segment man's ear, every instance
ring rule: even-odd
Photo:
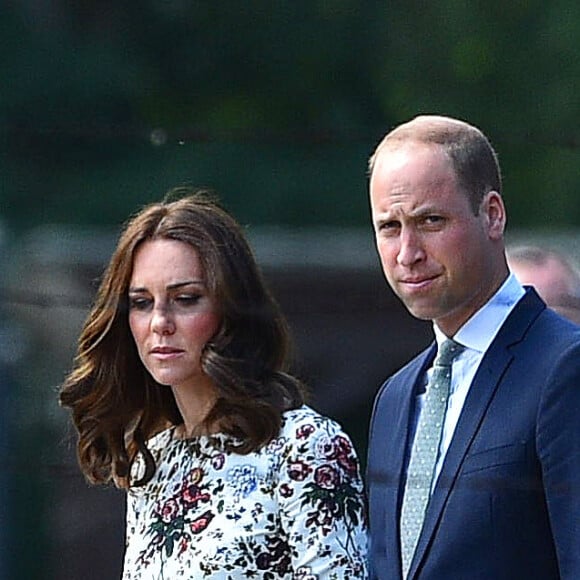
[[[480,210],[485,220],[487,226],[489,238],[491,239],[497,240],[502,238],[505,230],[507,218],[505,207],[501,195],[497,192],[492,190],[485,195],[482,201]]]

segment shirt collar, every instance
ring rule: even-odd
[[[486,351],[506,319],[519,300],[525,295],[525,290],[511,272],[507,279],[489,301],[476,312],[458,331],[452,338],[469,349],[473,349],[481,353]],[[434,324],[434,332],[438,347],[446,337],[441,330]]]

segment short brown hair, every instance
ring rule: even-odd
[[[491,191],[495,191],[501,195],[502,191],[501,173],[497,155],[486,136],[477,128],[463,121],[447,117],[431,115],[422,115],[396,127],[383,138],[369,159],[368,168],[370,177],[374,168],[377,156],[384,150],[399,148],[403,144],[413,142],[440,146],[451,160],[459,185],[469,197],[473,210],[477,214],[483,197]]]

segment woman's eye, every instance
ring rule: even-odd
[[[199,294],[186,294],[184,295],[179,295],[174,299],[179,305],[184,306],[190,306],[194,305],[198,303],[203,296]]]
[[[135,310],[144,310],[150,306],[151,300],[147,298],[141,297],[131,297],[129,300],[129,305],[130,309]]]

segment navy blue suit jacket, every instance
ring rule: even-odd
[[[421,580],[580,579],[580,328],[547,309],[534,290],[527,288],[526,293],[507,319],[486,353],[474,378],[427,510],[426,518],[408,578]],[[370,526],[370,560],[373,578],[384,580],[401,580],[399,531],[398,527],[414,395],[435,354],[436,346],[432,345],[385,382],[377,396],[371,421],[367,472]]]

